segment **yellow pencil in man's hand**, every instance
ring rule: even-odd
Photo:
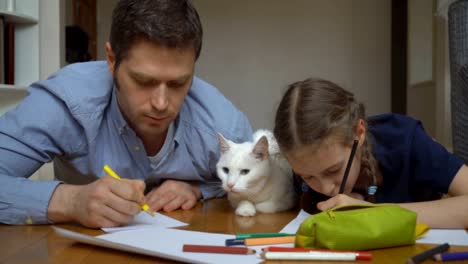
[[[104,165],[103,170],[110,176],[118,180],[121,180],[121,177],[107,165]],[[150,211],[149,210],[150,207],[146,204],[143,204],[141,207],[142,210],[149,214],[153,217],[154,217],[154,213]]]

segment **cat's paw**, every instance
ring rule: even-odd
[[[237,215],[244,216],[253,216],[256,214],[256,210],[254,205],[252,203],[243,201],[245,202],[243,202],[240,203],[235,212]]]
[[[278,208],[276,204],[272,202],[263,202],[255,205],[256,209],[261,212],[264,213],[273,213],[278,211]]]

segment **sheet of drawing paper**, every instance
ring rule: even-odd
[[[448,243],[449,245],[453,245],[468,246],[468,233],[463,229],[431,229],[426,235],[416,241],[416,243],[439,244]]]
[[[280,232],[295,234],[297,231],[300,225],[305,219],[311,215],[303,210],[301,210],[298,214],[296,218],[289,222]]]
[[[140,212],[139,214],[135,216],[133,220],[126,226],[109,228],[102,228],[102,230],[109,233],[112,232],[122,231],[129,230],[144,228],[158,226],[156,227],[161,227],[170,228],[175,227],[186,226],[187,223],[182,222],[167,216],[156,212],[154,218],[148,214],[144,212]]]
[[[224,254],[210,253],[202,253],[182,252],[183,244],[216,245],[225,246],[225,240],[234,238],[234,235],[211,233],[190,231],[155,227],[153,228],[129,230],[101,235],[96,237],[97,238],[108,241],[112,243],[129,246],[135,248],[142,249],[148,252],[153,252],[155,256],[171,259],[194,263],[221,263],[225,264],[246,263],[258,263],[262,261],[257,254],[247,255]],[[257,249],[258,254],[261,247],[251,247]]]

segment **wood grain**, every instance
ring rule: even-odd
[[[141,255],[83,244],[79,243],[57,236],[49,225],[14,226],[0,225],[0,263],[59,263],[76,264],[99,263],[124,264],[147,263],[177,263],[173,261]],[[237,217],[226,199],[214,199],[197,204],[194,209],[186,211],[180,210],[165,214],[171,217],[191,224],[180,229],[199,231],[236,234],[237,233],[272,232],[278,232],[297,215],[298,209],[275,214],[259,214],[254,217]],[[352,263],[380,263],[385,264],[404,263],[408,258],[435,246],[421,243],[412,246],[398,247],[372,251],[373,255],[373,261],[357,261]],[[57,226],[93,236],[103,234],[102,230],[85,228],[75,224],[57,225]],[[450,252],[468,251],[468,246],[451,246]],[[270,263],[305,264],[300,261],[267,261],[263,263]],[[343,262],[333,262],[327,261],[326,264],[343,264]],[[450,264],[465,263],[462,261],[454,261]],[[431,259],[423,263],[437,263]]]

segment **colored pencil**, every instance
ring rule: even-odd
[[[201,245],[185,244],[187,245],[183,245],[183,251],[186,252],[207,253],[212,253],[231,254],[254,254],[255,250],[245,247],[237,247],[219,246]]]
[[[407,260],[406,264],[416,264],[421,262],[432,257],[436,254],[438,254],[448,250],[449,249],[449,245],[448,243],[444,243],[444,244],[438,246],[423,252],[419,254],[414,256]]]
[[[317,252],[322,253],[320,252],[331,253],[351,253],[356,255],[356,260],[371,260],[372,258],[372,252],[358,251],[334,250],[324,249],[300,248],[282,247],[277,247],[271,246],[273,247],[267,247],[262,249],[262,251],[267,252],[297,252],[312,253]]]
[[[448,253],[442,253],[434,255],[433,259],[437,261],[443,261],[468,260],[468,252],[452,252]]]
[[[263,252],[259,255],[264,259],[271,260],[313,260],[336,261],[356,261],[356,254],[350,253],[339,253],[317,252],[312,253],[306,252]]]
[[[226,246],[230,246],[245,245],[245,240],[243,239],[226,239],[225,244]]]
[[[256,238],[273,237],[289,236],[293,236],[296,234],[282,233],[245,233],[243,234],[236,234],[236,239]]]
[[[351,150],[350,156],[348,160],[344,175],[342,181],[339,192],[341,194],[345,193],[344,192],[347,180],[350,170],[352,164],[356,151],[358,144],[359,141],[355,139]]]
[[[295,236],[285,236],[281,237],[277,237],[257,238],[249,238],[245,239],[244,244],[247,246],[262,245],[279,244],[294,243],[295,241]]]
[[[103,170],[111,177],[116,179],[120,181],[122,180],[120,176],[108,165],[104,165]],[[153,217],[156,215],[148,209],[150,209],[149,205],[145,204],[143,204],[142,206],[141,204],[141,209],[145,212],[152,216]]]

